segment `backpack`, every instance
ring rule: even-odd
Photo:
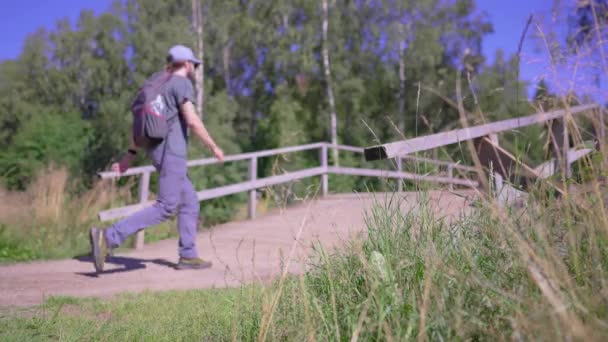
[[[133,123],[132,132],[135,145],[141,148],[147,148],[155,146],[159,144],[168,136],[170,119],[166,117],[166,106],[162,92],[163,85],[168,82],[172,75],[165,72],[161,72],[153,75],[145,81],[138,91],[131,106],[131,111],[133,115]]]

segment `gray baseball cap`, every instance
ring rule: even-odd
[[[196,58],[195,57],[191,49],[185,46],[181,45],[175,45],[169,49],[167,58],[168,62],[182,62],[189,61],[197,65],[202,64],[202,61]]]

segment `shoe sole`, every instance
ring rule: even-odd
[[[103,272],[104,261],[102,258],[100,248],[100,243],[99,239],[103,237],[103,234],[99,234],[101,233],[98,228],[91,228],[90,233],[90,237],[95,269],[97,273]]]
[[[208,262],[198,265],[177,264],[176,264],[175,268],[178,270],[197,270],[209,268],[213,265],[212,264],[211,262]]]

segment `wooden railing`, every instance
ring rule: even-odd
[[[387,170],[329,166],[328,161],[328,149],[334,149],[360,154],[364,153],[364,148],[332,144],[321,142],[311,144],[226,156],[224,162],[231,162],[248,161],[248,181],[197,191],[199,201],[207,200],[238,193],[248,192],[248,212],[249,218],[255,218],[256,212],[257,190],[262,188],[312,177],[320,177],[320,193],[323,197],[329,193],[329,174],[375,177],[430,182],[448,184],[451,189],[455,185],[470,187],[479,187],[478,182],[470,179],[455,177],[454,171],[459,170],[463,174],[474,171],[474,168],[456,163],[406,155],[399,157],[393,170]],[[278,175],[258,178],[257,171],[258,159],[301,151],[319,150],[319,166]],[[121,174],[113,172],[102,172],[98,175],[103,179],[110,179],[128,176],[140,176],[139,183],[139,202],[136,204],[105,210],[98,214],[101,221],[113,220],[127,216],[154,203],[149,200],[150,175],[157,170],[152,166],[143,166],[128,169],[125,173]],[[431,164],[440,167],[446,167],[447,175],[422,175],[403,171],[403,161],[407,161]],[[214,157],[188,161],[187,166],[192,167],[220,164]],[[143,247],[143,230],[137,236],[135,245],[138,249]],[[399,191],[402,191],[402,182],[399,182]]]
[[[570,177],[572,173],[572,164],[592,152],[592,148],[570,148],[569,119],[575,115],[589,114],[597,119],[594,124],[597,135],[594,139],[597,147],[603,150],[606,143],[604,116],[607,112],[597,104],[589,104],[556,111],[538,113],[523,117],[510,119],[448,131],[370,147],[365,149],[365,157],[367,161],[390,159],[394,158],[398,160],[403,155],[424,151],[470,140],[474,140],[474,144],[483,170],[477,170],[478,177],[486,178],[485,171],[493,180],[493,189],[498,196],[505,186],[503,182],[505,176],[509,173],[504,164],[512,163],[520,167],[530,175],[538,179],[544,179],[556,173],[560,170],[565,177]],[[555,158],[534,168],[527,165],[499,145],[498,134],[504,132],[536,124],[542,124],[547,122],[558,123],[550,125],[549,137],[554,148]],[[562,192],[561,187],[555,187],[557,191]]]
[[[476,168],[449,161],[443,161],[417,157],[410,154],[472,139],[481,138],[490,141],[495,147],[500,149],[496,134],[505,131],[558,119],[565,120],[566,115],[583,113],[599,108],[599,105],[584,105],[565,110],[543,113],[460,129],[367,148],[330,144],[325,142],[226,156],[224,162],[248,161],[248,181],[198,191],[197,196],[200,201],[207,200],[238,193],[248,192],[248,218],[255,218],[256,212],[257,189],[313,177],[320,177],[320,195],[325,196],[329,191],[329,174],[388,178],[402,180],[422,181],[447,184],[452,189],[454,185],[470,187],[479,187],[479,182],[463,177],[455,177],[454,170],[464,175],[478,172]],[[319,150],[319,166],[283,174],[259,178],[257,174],[257,165],[260,158],[305,151]],[[127,216],[154,203],[149,200],[150,175],[157,170],[151,166],[143,166],[129,169],[124,173],[102,172],[98,175],[104,179],[139,175],[139,203],[106,210],[99,213],[100,221],[112,220]],[[366,160],[395,158],[394,169],[389,170],[364,168],[329,166],[328,161],[328,149],[336,149],[364,155]],[[446,168],[446,175],[417,174],[403,171],[403,161],[407,161],[430,164]],[[568,167],[574,161],[591,152],[591,149],[577,150],[566,148],[563,153]],[[214,157],[188,161],[187,166],[192,167],[220,164]],[[542,178],[553,173],[556,168],[554,163],[551,168],[548,163],[531,171]],[[604,110],[599,110],[600,132],[602,144],[605,138],[605,130],[603,118]],[[567,124],[562,124],[563,145],[568,146]],[[143,247],[143,231],[137,234],[136,248]],[[402,181],[397,190],[402,191]]]
[[[528,116],[504,120],[481,125],[458,129],[391,143],[371,147],[365,149],[365,157],[367,161],[386,159],[445,146],[508,131],[519,128],[563,118],[568,114],[574,115],[588,112],[592,110],[601,108],[596,104],[573,107],[567,110],[558,110],[549,112],[539,113]],[[600,113],[600,122],[603,130],[603,114]],[[602,131],[599,135],[605,135]]]

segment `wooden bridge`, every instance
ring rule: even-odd
[[[328,174],[390,178],[399,180],[398,191],[402,190],[402,180],[423,181],[447,185],[451,191],[454,186],[478,188],[492,178],[496,195],[500,196],[510,191],[519,192],[504,183],[514,172],[515,167],[522,169],[527,177],[542,179],[562,170],[565,175],[569,175],[572,163],[590,153],[594,149],[571,143],[581,139],[571,139],[572,131],[568,129],[574,122],[574,116],[586,116],[592,120],[597,138],[595,144],[598,148],[604,145],[605,139],[604,110],[597,105],[592,104],[516,118],[439,133],[367,148],[339,145],[332,145],[324,142],[227,156],[224,162],[248,162],[248,181],[199,191],[197,194],[199,201],[245,192],[249,194],[248,213],[250,220],[256,217],[257,190],[267,187],[314,177],[320,177],[320,196],[326,196],[329,191]],[[556,158],[535,167],[529,166],[500,146],[497,134],[504,132],[536,124],[548,124]],[[315,167],[262,178],[258,178],[258,160],[262,158],[311,150],[319,150],[319,165]],[[99,217],[103,222],[124,217],[154,203],[149,200],[149,186],[151,173],[156,172],[152,165],[128,169],[122,176],[112,172],[100,172],[101,178],[106,179],[129,176],[139,176],[139,203],[100,212]],[[444,161],[418,157],[411,154],[473,140],[477,157],[475,166],[462,165],[459,161]],[[379,169],[332,166],[328,165],[328,149],[335,149],[364,155],[366,160],[395,159],[392,169]],[[412,173],[403,171],[403,161],[435,165],[439,172],[433,175]],[[188,167],[198,167],[220,163],[216,158],[206,158],[188,161]],[[144,241],[142,230],[136,238],[136,248],[141,250]]]

